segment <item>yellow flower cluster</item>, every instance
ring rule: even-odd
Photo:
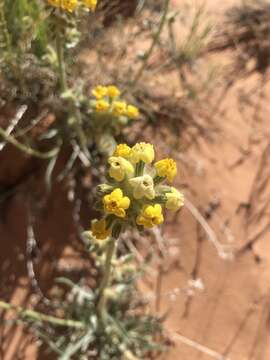
[[[118,117],[122,116],[126,117],[130,119],[136,119],[140,116],[138,108],[132,105],[127,103],[119,98],[121,94],[120,90],[114,85],[106,86],[99,85],[92,90],[92,94],[95,98],[95,108],[96,112],[101,113],[110,113],[114,116]]]
[[[117,238],[122,231],[128,226],[137,226],[139,230],[146,228],[150,228],[163,223],[164,219],[162,206],[171,211],[178,211],[184,204],[184,198],[183,194],[173,187],[162,184],[165,180],[172,182],[177,173],[177,167],[175,161],[169,158],[158,161],[152,165],[155,157],[155,151],[152,144],[142,142],[130,147],[126,144],[119,144],[112,155],[108,160],[108,183],[99,185],[98,190],[98,195],[97,208],[102,212],[103,216],[101,220],[93,222],[91,230],[93,235],[96,239],[106,239],[109,235]],[[100,87],[97,91],[99,93],[103,91]]]
[[[80,5],[83,5],[91,11],[95,11],[97,4],[97,0],[80,0],[82,1],[76,0],[48,0],[48,3],[54,7],[62,9],[71,13]]]

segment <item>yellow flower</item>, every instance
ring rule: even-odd
[[[109,174],[111,177],[117,181],[121,181],[124,180],[125,176],[131,175],[131,177],[134,173],[134,169],[132,164],[127,160],[121,157],[119,157],[111,156],[108,161],[110,165]]]
[[[146,205],[142,210],[141,214],[137,217],[136,221],[138,225],[142,225],[147,228],[151,228],[157,225],[160,225],[164,220],[161,207],[158,203],[154,205]]]
[[[175,211],[179,210],[184,204],[184,195],[181,193],[176,189],[172,187],[170,193],[166,193],[166,196],[167,200],[165,206],[168,210]]]
[[[107,195],[105,195],[103,199],[104,209],[108,214],[113,214],[123,219],[126,215],[126,210],[129,208],[130,204],[130,200],[128,197],[124,196],[122,191],[120,188],[116,188],[111,194]]]
[[[114,151],[113,156],[120,156],[127,159],[127,157],[128,159],[130,154],[131,148],[126,144],[118,144],[115,150]]]
[[[128,105],[127,108],[126,114],[129,118],[134,119],[138,118],[140,114],[139,115],[139,111],[138,108],[132,105]]]
[[[142,161],[147,164],[147,163],[151,163],[154,159],[155,154],[153,145],[152,144],[141,142],[143,143],[138,143],[132,147],[130,154],[130,158],[131,162],[136,163],[137,163],[140,161]]]
[[[110,97],[115,98],[113,97],[118,97],[120,95],[120,91],[116,86],[112,85],[110,86],[108,86],[107,89],[107,95]]]
[[[97,99],[101,99],[107,95],[107,87],[99,85],[92,90],[92,95],[96,97]]]
[[[111,235],[111,231],[110,229],[106,229],[106,220],[104,219],[100,219],[102,220],[96,220],[92,221],[91,226],[91,230],[92,234],[95,238],[99,240],[103,240],[107,238]]]
[[[83,4],[92,11],[95,11],[97,4],[97,0],[82,0]]]
[[[62,6],[61,5],[61,1],[59,0],[48,0],[48,3],[53,6],[58,7]]]
[[[63,0],[62,4],[62,8],[65,10],[70,11],[68,12],[73,12],[75,9],[77,5],[78,1],[76,0]]]
[[[48,0],[48,3],[53,6],[60,8],[64,9],[62,10],[68,10],[66,11],[72,12],[74,11],[78,4],[78,0]]]
[[[133,187],[133,195],[135,199],[140,199],[143,197],[145,197],[149,199],[153,199],[155,196],[154,183],[152,177],[149,175],[144,175],[142,176],[133,178],[129,180],[130,185]]]
[[[96,103],[95,107],[97,112],[104,112],[108,110],[110,106],[110,104],[106,101],[102,99],[100,101],[99,99]]]
[[[114,115],[119,116],[124,115],[126,112],[127,106],[125,102],[123,101],[115,101],[114,103],[113,101],[112,107],[112,111]]]
[[[158,176],[161,177],[167,177],[167,179],[171,182],[172,182],[177,173],[177,168],[176,163],[173,159],[169,158],[158,161],[154,164]]]

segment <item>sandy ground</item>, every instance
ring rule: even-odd
[[[188,274],[196,273],[194,279],[200,279],[204,285],[204,291],[197,290],[189,301],[180,293],[173,302],[163,301],[164,309],[171,306],[171,315],[168,321],[169,328],[221,354],[228,355],[230,359],[244,360],[251,359],[270,359],[270,346],[267,342],[269,321],[269,234],[267,230],[269,215],[269,163],[267,159],[269,152],[269,129],[263,120],[264,114],[262,109],[262,118],[254,120],[252,108],[244,110],[249,116],[238,111],[237,96],[239,89],[247,89],[248,80],[230,89],[214,116],[214,122],[218,127],[218,133],[214,135],[212,143],[201,141],[199,149],[192,149],[185,158],[198,164],[200,175],[192,176],[186,174],[187,182],[192,184],[192,194],[187,193],[193,204],[201,210],[203,214],[210,215],[209,223],[225,249],[235,248],[235,257],[232,261],[222,259],[202,229],[196,229],[196,224],[186,224],[192,221],[187,213],[181,215],[175,233],[180,234],[179,243],[181,261]],[[207,359],[212,357],[181,343],[179,339],[170,358],[197,359]],[[172,271],[163,277],[163,292],[183,285],[183,273]],[[253,247],[247,247],[247,243],[252,243]],[[258,100],[253,96],[253,102]]]
[[[183,167],[189,162],[195,165],[184,174],[185,182],[192,185],[187,195],[203,214],[209,217],[209,223],[214,230],[218,239],[227,250],[233,248],[235,253],[234,260],[223,260],[200,226],[196,229],[188,210],[179,216],[179,222],[174,228],[173,236],[180,234],[179,239],[180,256],[184,271],[171,271],[163,276],[163,291],[167,292],[183,286],[184,273],[192,274],[194,278],[202,281],[205,290],[196,289],[188,299],[180,293],[172,302],[167,299],[162,300],[163,309],[171,308],[171,313],[167,325],[177,333],[192,340],[197,344],[187,344],[186,338],[174,336],[176,347],[166,359],[221,359],[246,360],[257,359],[266,360],[270,358],[269,326],[269,246],[270,234],[269,230],[270,192],[269,186],[270,163],[268,157],[270,150],[269,144],[268,103],[269,85],[264,83],[265,76],[254,74],[247,78],[238,80],[225,93],[223,88],[214,94],[211,100],[214,108],[211,119],[217,130],[212,136],[212,141],[200,140],[199,148],[191,148],[185,156]],[[207,6],[211,14],[218,19],[227,7],[236,2],[226,1],[220,6],[214,1],[208,1]],[[226,60],[233,61],[232,54],[224,53]],[[219,61],[217,55],[208,61]]]
[[[165,326],[175,345],[163,359],[202,360],[212,359],[251,360],[270,360],[270,343],[268,334],[270,325],[269,289],[270,273],[270,231],[268,224],[270,209],[270,164],[269,157],[270,151],[269,138],[270,128],[268,122],[270,87],[259,74],[254,73],[247,78],[237,79],[225,92],[222,80],[209,100],[209,123],[204,119],[210,138],[198,138],[198,144],[179,156],[180,173],[177,179],[178,186],[184,188],[187,199],[187,207],[165,227],[166,246],[158,280],[160,299],[154,303],[160,314],[170,310]],[[25,194],[13,197],[6,207],[4,220],[0,225],[1,241],[6,243],[0,255],[1,270],[0,277],[0,294],[14,303],[24,305],[35,302],[35,297],[31,296],[24,257],[19,254],[25,253],[25,234],[20,230],[25,228],[27,209]],[[71,209],[65,197],[65,189],[55,188],[55,196],[42,216],[39,239],[44,265],[37,269],[41,285],[44,278],[53,277],[58,270],[51,270],[50,259],[60,257],[68,253],[67,243],[74,241],[74,227],[66,219],[70,218]],[[27,343],[35,340],[24,336],[20,326],[11,326],[0,330],[1,360],[26,359],[46,359],[45,353],[36,354],[36,348]],[[225,10],[237,1],[225,1],[221,4],[214,0],[206,1],[210,17],[216,21],[221,20]],[[209,55],[209,63],[217,64],[233,62],[233,53]],[[26,163],[21,159],[19,173],[32,171],[35,175],[35,164]],[[57,216],[61,212],[62,223],[52,226],[48,221],[49,215]],[[17,181],[15,173],[8,174],[3,170],[1,177],[2,184],[10,177]],[[205,224],[199,224],[200,214],[207,218],[211,229],[205,228]],[[162,139],[156,134],[156,142],[161,145],[161,152],[166,155],[166,146],[162,146]],[[147,291],[152,292],[156,285],[155,277]],[[182,1],[174,0],[173,4],[177,10]],[[168,74],[169,78],[173,78],[174,74]],[[14,291],[14,285],[20,286]],[[232,251],[234,258],[229,256]]]

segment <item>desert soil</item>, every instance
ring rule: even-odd
[[[270,145],[269,140],[270,130],[268,118],[270,87],[265,80],[267,75],[254,72],[247,77],[236,77],[232,85],[227,89],[221,80],[209,99],[209,116],[203,120],[208,137],[199,137],[196,144],[183,153],[174,153],[179,159],[180,172],[177,178],[177,186],[184,189],[187,200],[184,210],[165,227],[164,236],[166,243],[160,250],[164,257],[159,274],[144,285],[147,293],[157,296],[152,305],[159,314],[170,311],[164,327],[175,344],[164,359],[198,360],[217,359],[246,360],[270,360],[269,328],[270,324],[270,243],[269,215],[270,211]],[[13,303],[24,306],[35,303],[27,274],[25,252],[27,206],[24,194],[13,195],[1,210],[4,215],[0,226],[1,242],[0,265],[0,295]],[[76,264],[79,254],[67,244],[75,243],[74,227],[69,220],[72,212],[70,203],[66,198],[66,190],[58,186],[54,190],[46,215],[42,214],[38,232],[39,245],[42,251],[42,261],[37,264],[37,271],[41,286],[45,292],[50,286],[47,280],[55,276],[58,268],[70,268],[69,258]],[[11,324],[0,329],[0,359],[6,360],[23,359],[46,359],[45,355],[30,344],[36,341],[23,331],[21,325]],[[1,184],[8,182],[20,183],[17,173],[36,178],[41,176],[35,163],[25,161],[23,156],[14,167],[18,166],[20,170],[1,171]],[[212,21],[222,21],[224,11],[237,1],[224,1],[221,6],[216,0],[207,0],[206,5]],[[207,61],[212,64],[230,64],[235,60],[232,50],[223,53],[209,55]],[[155,142],[160,145],[160,154],[167,155],[169,144],[162,144],[162,135],[156,133]],[[176,10],[183,1],[172,0]],[[50,220],[51,216],[60,220],[55,225]],[[155,291],[157,280],[160,286],[159,291]],[[168,79],[172,79],[175,75],[169,72]],[[9,156],[13,157],[13,150],[9,149]],[[208,224],[202,223],[201,214]],[[51,258],[54,262],[53,271]]]

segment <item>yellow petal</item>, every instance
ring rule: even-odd
[[[127,209],[129,208],[130,204],[130,199],[128,197],[124,197],[120,200],[119,205],[120,207],[126,210]]]
[[[121,199],[123,195],[123,193],[121,189],[119,188],[118,188],[114,190],[110,195],[111,200],[117,201]]]

